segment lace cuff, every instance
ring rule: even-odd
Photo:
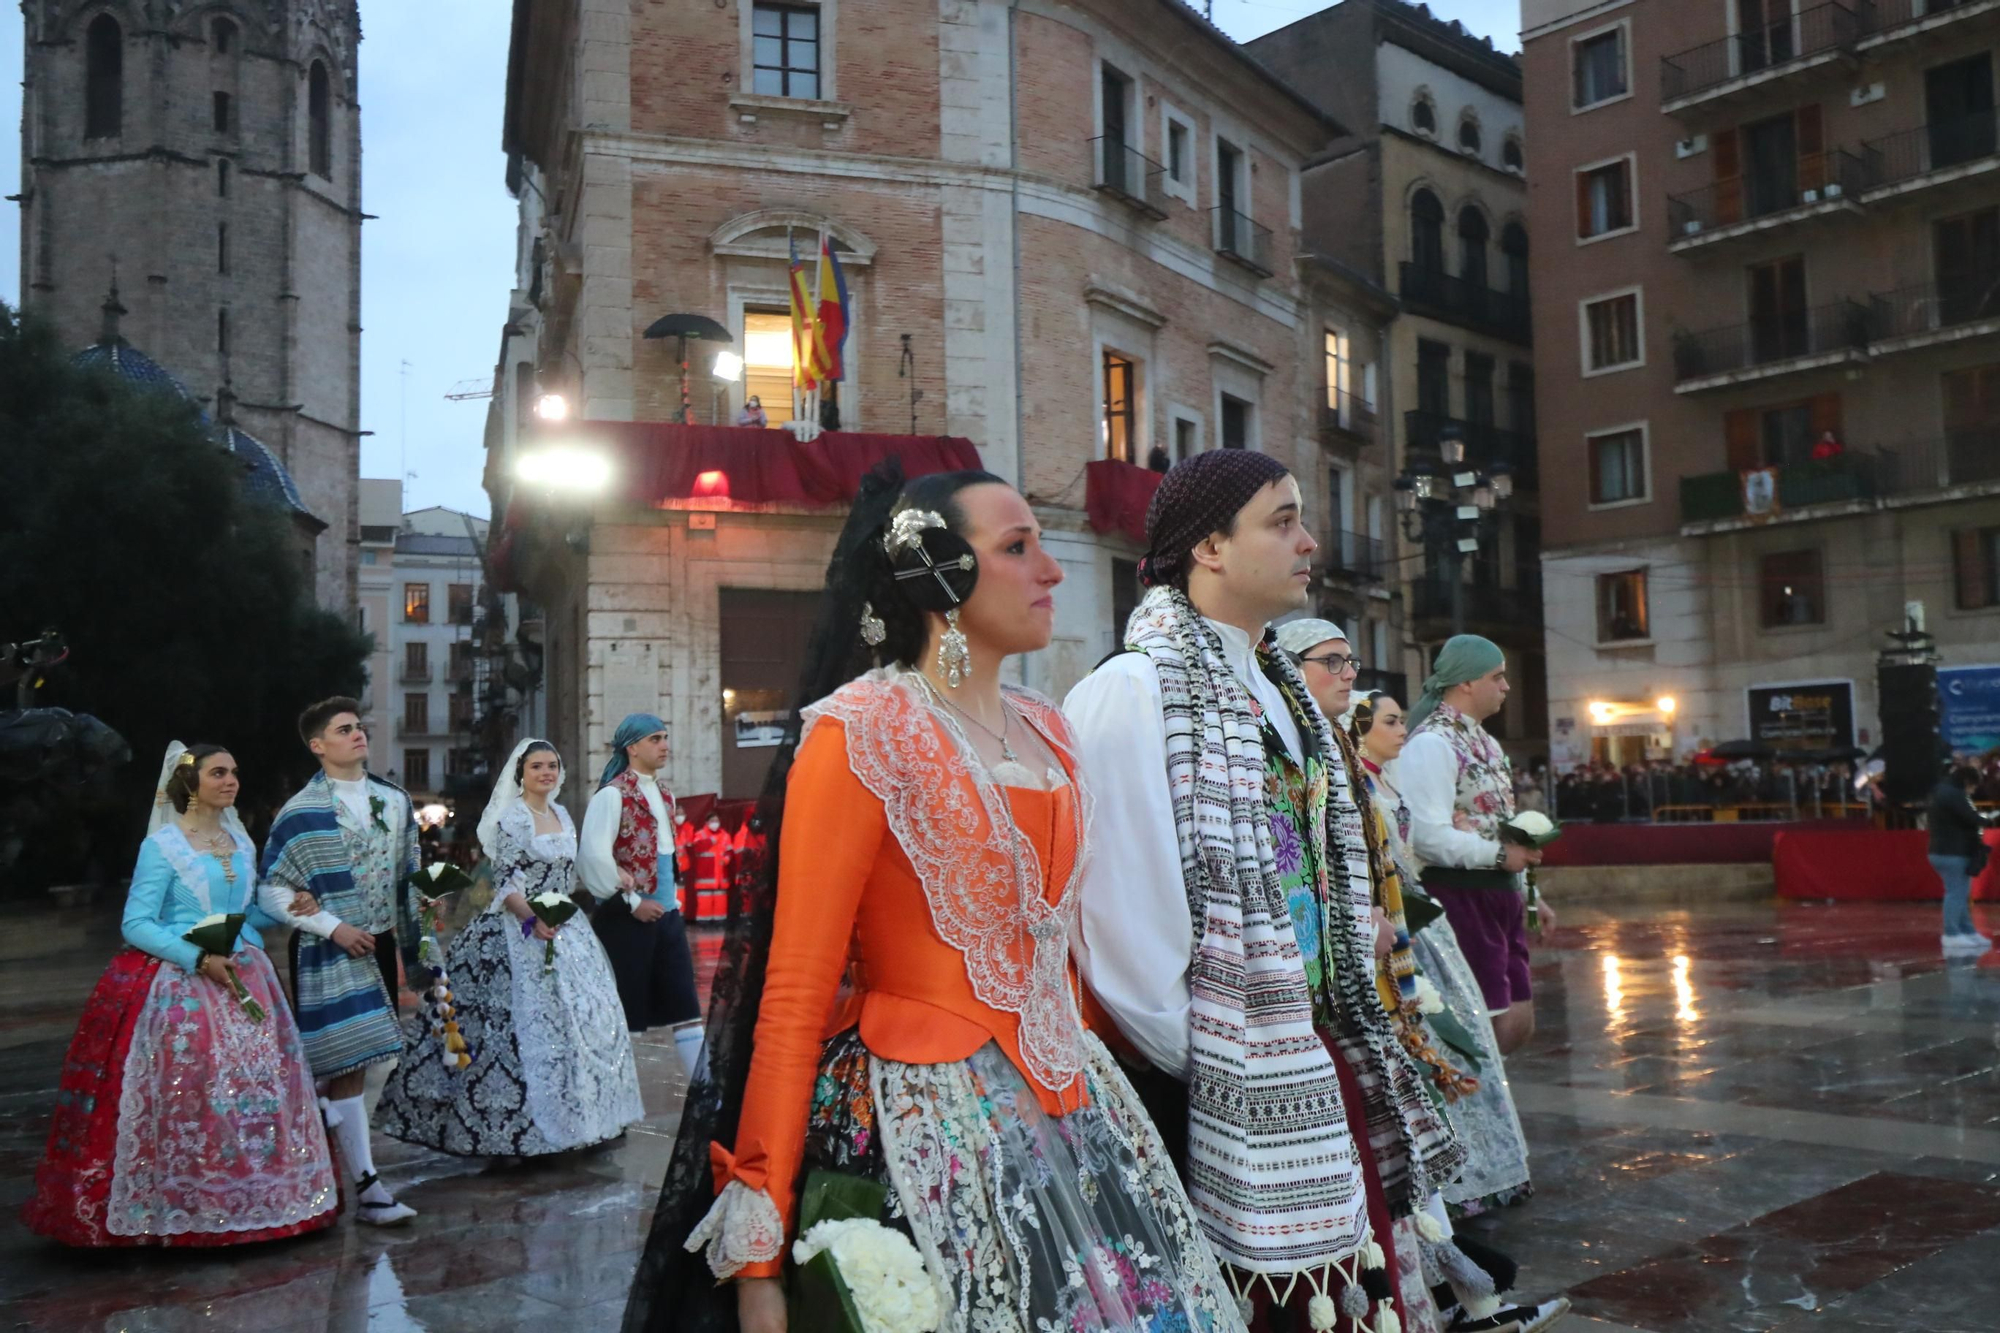
[[[715,1203],[684,1244],[689,1253],[706,1250],[706,1261],[718,1280],[728,1280],[747,1266],[775,1262],[783,1252],[785,1228],[783,1218],[765,1186],[768,1160],[758,1143],[740,1160],[719,1144],[710,1144],[710,1160],[718,1189]]]

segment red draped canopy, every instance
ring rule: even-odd
[[[1120,532],[1142,546],[1147,545],[1146,512],[1164,474],[1127,463],[1111,460],[1097,460],[1086,465],[1086,513],[1091,528],[1101,533]]]
[[[800,443],[786,430],[642,422],[584,422],[562,432],[581,443],[602,445],[612,454],[627,499],[653,506],[676,500],[724,500],[747,505],[839,506],[852,502],[862,477],[883,460],[897,457],[906,476],[981,468],[977,447],[964,438],[827,431],[809,443]]]

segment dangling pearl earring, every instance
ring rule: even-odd
[[[968,641],[959,627],[959,611],[954,609],[946,613],[947,630],[940,638],[937,654],[938,670],[946,677],[947,685],[956,690],[973,673]]]

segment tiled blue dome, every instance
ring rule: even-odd
[[[291,475],[271,449],[253,435],[232,424],[218,425],[202,410],[201,421],[247,467],[246,489],[252,497],[292,514],[302,516],[323,530],[327,525],[307,508]],[[171,393],[189,402],[199,402],[181,381],[121,337],[113,337],[81,350],[72,359],[80,367],[105,369],[127,382]]]

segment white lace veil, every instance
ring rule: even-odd
[[[166,789],[169,780],[189,749],[186,745],[176,740],[168,746],[156,783],[155,798],[149,817],[147,836],[151,836],[177,815]],[[222,818],[223,827],[238,837],[247,840],[247,833],[237,810],[233,805],[224,811]]]
[[[501,768],[491,795],[477,826],[477,836],[481,847],[489,858],[496,856],[497,834],[503,818],[523,801],[522,788],[515,774],[530,746],[549,743],[536,738],[525,738],[518,743]],[[560,795],[568,774],[558,751],[559,779],[549,798],[552,804]]]

